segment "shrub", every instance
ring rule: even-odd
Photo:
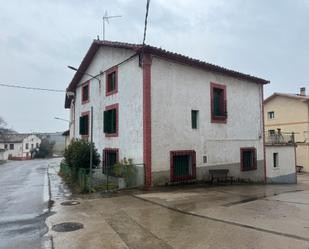
[[[113,166],[113,169],[115,176],[125,178],[126,180],[134,173],[133,160],[129,158],[129,159],[124,158],[124,159],[117,163]]]
[[[90,149],[91,147],[90,142],[83,140],[73,140],[64,153],[64,157],[65,163],[66,163],[71,167],[73,167],[77,169],[82,168],[89,169],[90,161]],[[92,144],[93,152],[93,167],[95,167],[99,165],[100,161],[100,156],[97,150],[94,145],[95,144]]]
[[[53,150],[54,142],[50,142],[50,141],[46,139],[42,139],[38,151],[37,150],[33,150],[31,151],[31,155],[34,154],[34,157],[37,158],[41,158],[52,157],[53,153]]]

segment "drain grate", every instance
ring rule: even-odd
[[[54,225],[53,224],[52,230],[58,232],[69,232],[78,230],[83,228],[84,227],[83,224],[74,222],[65,222],[67,223],[62,223]]]
[[[64,201],[66,202],[62,202],[61,205],[66,206],[71,206],[80,204],[80,202],[76,201]]]

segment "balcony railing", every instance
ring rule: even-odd
[[[294,144],[295,142],[295,133],[291,132],[293,133],[273,132],[275,133],[266,132],[265,135],[265,143],[270,144]]]

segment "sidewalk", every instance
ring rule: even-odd
[[[53,209],[56,213],[48,218],[47,224],[50,228],[54,225],[64,222],[78,222],[83,224],[85,228],[71,232],[55,232],[50,229],[48,235],[52,238],[54,249],[64,248],[68,249],[125,248],[209,248],[214,249],[231,248],[240,249],[275,248],[308,249],[309,245],[309,191],[307,175],[304,179],[305,184],[294,185],[250,186],[228,186],[209,188],[198,188],[194,187],[162,189],[163,191],[140,193],[128,192],[107,197],[73,198],[81,203],[73,206],[62,206],[61,202],[66,198],[56,200]]]

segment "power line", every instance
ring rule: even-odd
[[[54,89],[40,88],[34,87],[24,86],[16,85],[6,84],[0,83],[0,86],[4,87],[17,88],[21,89],[34,90],[45,91],[56,92],[60,92],[62,93],[66,91],[64,90]]]
[[[144,28],[144,33],[143,42],[143,46],[145,45],[146,35],[147,27],[147,23],[149,8],[150,0],[147,0],[146,9],[145,23]]]

